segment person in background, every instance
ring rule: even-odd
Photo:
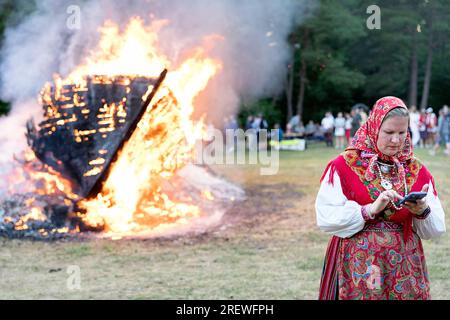
[[[234,115],[230,115],[224,119],[224,123],[225,135],[226,136],[227,129],[228,130],[232,130],[233,134],[233,144],[232,146],[228,146],[227,152],[231,152],[234,151],[235,147],[237,146],[238,138],[235,134],[234,136],[234,134],[239,127],[236,117]]]
[[[266,148],[265,141],[262,141],[262,144],[260,139],[262,130],[267,130],[268,128],[268,124],[266,120],[264,118],[262,113],[259,113],[254,119],[252,126],[252,128],[256,131],[257,145],[258,149],[261,148]]]
[[[322,120],[321,123],[322,129],[323,127],[325,140],[327,146],[332,147],[333,145],[333,136],[334,122],[334,118],[331,112],[326,112],[325,116]]]
[[[356,107],[355,107],[351,109],[352,122],[352,126],[350,134],[350,139],[352,139],[357,131],[360,127],[362,119],[360,113],[360,109]]]
[[[239,126],[235,116],[234,115],[230,115],[232,116],[225,117],[224,122],[224,128],[227,129],[236,130],[240,127]]]
[[[376,102],[367,121],[357,132],[350,146],[340,155],[329,163],[323,174],[315,205],[318,228],[332,236],[326,254],[320,286],[319,299],[330,300],[349,300],[353,299],[370,300],[423,300],[430,299],[430,289],[429,278],[421,239],[430,239],[440,236],[446,231],[445,214],[437,193],[433,177],[424,164],[414,156],[411,138],[408,132],[409,116],[408,110],[403,101],[395,97],[383,97]],[[427,196],[414,202],[408,202],[399,206],[398,201],[412,191],[422,191]]]
[[[442,138],[445,142],[445,148],[446,148],[444,152],[447,156],[450,156],[450,111],[448,106],[444,104],[443,108],[443,112],[445,116],[443,123],[443,127],[441,132],[442,136]]]
[[[293,132],[298,132],[299,128],[299,127],[302,123],[300,115],[296,114],[298,115],[293,116],[288,123]]]
[[[271,130],[271,140],[276,141],[282,141],[283,139],[284,133],[282,129],[278,123],[277,122],[274,126],[274,130]]]
[[[252,125],[254,120],[254,117],[251,115],[250,114],[247,118],[245,125],[245,130],[252,129]]]
[[[361,106],[359,109],[359,113],[361,118],[360,125],[360,126],[364,124],[367,120],[368,116],[368,109],[366,109],[366,106]]]
[[[412,105],[410,109],[410,127],[412,135],[412,142],[414,147],[415,147],[419,144],[420,140],[420,133],[419,129],[420,125],[420,114],[417,110],[416,106]]]
[[[300,121],[300,122],[294,130],[294,134],[295,132],[299,137],[303,138],[305,135],[305,128],[302,121]]]
[[[350,114],[351,113],[345,113],[345,133],[346,143],[347,145],[350,144],[351,131],[352,127],[352,118]]]
[[[315,140],[320,141],[325,141],[325,136],[323,127],[319,124],[315,124],[315,131],[313,136]]]
[[[293,133],[292,128],[292,126],[288,123],[286,126],[286,133],[287,135],[291,135]]]
[[[426,147],[433,147],[435,144],[435,139],[438,128],[437,127],[437,118],[431,107],[429,107],[426,111],[426,120],[425,120],[427,131],[427,136]]]
[[[444,154],[450,156],[450,135],[449,137],[450,129],[450,117],[448,105],[444,105],[442,109],[439,111],[438,124],[438,131],[437,129],[435,144],[432,150],[430,150],[430,155],[434,156],[442,145],[444,149]]]
[[[339,112],[337,116],[334,121],[334,129],[335,143],[336,149],[341,149],[345,148],[346,144],[345,143],[345,123],[346,121],[344,117],[342,112]]]
[[[434,144],[432,148],[429,152],[430,156],[435,156],[436,154],[439,150],[441,146],[442,145],[443,145],[445,150],[445,139],[443,139],[443,131],[445,118],[444,109],[442,108],[439,112],[438,120],[437,129],[434,140]]]
[[[426,109],[424,108],[422,108],[420,114],[419,124],[420,140],[420,147],[423,148],[426,146],[426,142],[428,137],[427,134],[427,129],[426,120],[427,116]]]
[[[306,138],[313,138],[316,129],[316,125],[315,125],[313,120],[310,120],[306,126],[305,130],[305,134]]]
[[[249,150],[256,150],[257,146],[256,140],[254,137],[255,135],[253,134],[254,130],[253,126],[254,120],[255,119],[253,115],[249,115],[247,118],[245,125],[245,129],[246,133],[250,133],[251,131],[251,134],[248,134],[245,141],[246,141],[246,148]]]
[[[268,129],[268,124],[266,120],[264,118],[262,113],[259,113],[254,119],[252,124],[252,128],[256,130],[257,130],[257,132],[263,129]]]

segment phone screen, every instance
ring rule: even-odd
[[[403,204],[407,201],[412,202],[414,202],[415,204],[416,200],[424,198],[427,194],[426,192],[413,192],[409,194],[400,201],[399,204]]]

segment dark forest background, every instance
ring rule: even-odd
[[[339,111],[348,111],[355,103],[364,103],[370,106],[379,98],[386,95],[394,95],[404,99],[409,106],[414,105],[420,108],[431,106],[436,110],[450,102],[450,43],[450,0],[382,0],[378,1],[354,0],[320,0],[313,15],[293,30],[288,39],[292,52],[292,60],[286,67],[286,76],[283,93],[277,96],[268,97],[247,105],[243,105],[239,115],[242,122],[248,114],[263,113],[271,125],[276,122],[285,124],[293,115],[300,114],[303,120],[320,120],[328,109],[335,114]],[[17,23],[33,10],[33,1],[28,6],[12,0],[0,0],[0,33],[3,37],[5,26]],[[371,4],[376,4],[381,10],[381,29],[369,29],[365,23],[372,14],[365,11]],[[0,101],[0,114],[5,114],[9,107],[7,102]]]

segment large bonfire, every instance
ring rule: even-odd
[[[35,228],[43,235],[58,233],[69,234],[79,232],[81,226],[86,230],[102,230],[104,235],[116,238],[144,233],[157,228],[162,229],[168,226],[186,224],[193,218],[201,216],[202,212],[192,195],[169,192],[181,188],[173,178],[193,160],[195,143],[203,137],[203,121],[193,121],[194,100],[221,68],[221,62],[207,57],[207,52],[201,47],[193,48],[184,60],[175,64],[158,49],[158,31],[168,22],[159,20],[148,26],[138,16],[130,20],[122,33],[117,24],[107,20],[100,30],[100,40],[79,66],[65,78],[55,75],[54,83],[45,85],[39,98],[44,108],[44,120],[40,125],[40,131],[45,138],[51,138],[60,128],[68,130],[75,143],[88,143],[95,137],[106,141],[127,122],[134,107],[127,99],[134,86],[150,79],[157,79],[166,68],[169,72],[157,89],[154,82],[148,82],[140,94],[139,106],[152,94],[151,102],[142,115],[139,122],[106,170],[107,158],[109,150],[105,148],[98,150],[96,156],[88,160],[81,179],[108,173],[97,192],[87,195],[78,193],[73,180],[57,167],[62,164],[61,158],[54,159],[55,165],[43,164],[37,160],[43,157],[30,149],[25,152],[14,175],[9,175],[12,191],[21,181],[31,186],[26,194],[22,191],[20,214],[4,216],[0,229],[11,228],[18,231]],[[100,96],[101,106],[96,108],[88,103],[86,94],[94,85],[120,87],[124,94],[119,101],[112,101]],[[93,115],[97,118],[97,128],[73,129],[73,124]],[[64,212],[62,222],[56,227],[50,229],[46,224],[51,217],[53,224],[58,218],[58,210]],[[200,195],[210,201],[214,198],[208,187],[203,186]],[[10,201],[2,210],[10,210],[14,204]],[[67,225],[68,218],[80,223]],[[29,132],[36,132],[33,125],[29,125]],[[48,204],[57,201],[52,207]]]

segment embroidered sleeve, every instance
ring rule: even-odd
[[[317,224],[320,229],[327,233],[343,238],[351,237],[353,235],[362,230],[365,224],[361,211],[361,205],[354,201],[348,200],[342,192],[341,182],[337,172],[328,168],[320,187],[315,203]],[[333,172],[332,183],[330,183],[329,175]]]

